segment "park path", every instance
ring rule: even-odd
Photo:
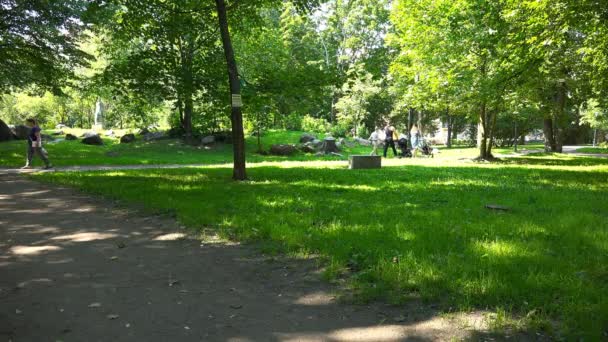
[[[136,165],[96,165],[68,166],[54,167],[53,169],[45,170],[41,168],[26,169],[12,168],[4,168],[0,167],[0,175],[17,174],[24,174],[36,172],[71,172],[104,171],[136,170],[155,169],[171,169],[209,167],[232,167],[232,164],[138,164]],[[317,167],[331,167],[342,166],[346,167],[348,162],[344,160],[339,161],[282,161],[270,162],[248,163],[246,167],[270,165],[280,165],[283,167],[292,167],[305,166],[313,164]],[[600,154],[578,153],[576,150],[585,146],[563,146],[563,153],[577,156],[588,157],[608,158],[608,154]],[[524,148],[517,153],[505,154],[496,154],[495,157],[500,158],[508,158],[524,156],[533,153],[543,153],[544,149],[533,149],[527,150]],[[383,166],[400,166],[413,159],[383,159]],[[456,156],[442,159],[445,160],[449,159],[456,160],[470,160],[470,158],[463,158]],[[420,160],[427,160],[425,157]]]
[[[441,318],[433,308],[416,303],[394,308],[385,304],[351,305],[338,302],[332,293],[336,289],[321,280],[316,260],[299,260],[262,256],[256,247],[220,242],[212,237],[203,241],[186,236],[175,220],[154,216],[145,216],[69,189],[37,183],[16,175],[0,174],[0,328],[0,341],[406,341],[430,341],[466,338],[483,339],[486,334],[472,329],[484,325],[480,314],[470,314],[463,318]]]

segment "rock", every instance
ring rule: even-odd
[[[103,141],[101,137],[97,134],[93,135],[85,136],[85,138],[83,138],[81,142],[85,144],[92,145],[103,145]]]
[[[227,132],[218,132],[213,134],[214,137],[216,142],[218,142],[228,144],[232,144],[232,133],[229,131],[225,131]]]
[[[108,130],[107,132],[106,130],[105,136],[112,137],[114,137],[114,131],[112,130]]]
[[[29,133],[30,135],[31,128],[28,127],[24,125],[16,125],[13,132],[16,137],[16,139],[20,140],[24,140],[28,139]]]
[[[215,141],[215,137],[212,135],[208,135],[210,136],[206,136],[201,139],[201,143],[204,145],[208,145],[214,143]]]
[[[127,135],[123,135],[120,139],[120,143],[122,144],[134,142],[135,140],[136,139],[134,134],[125,134]]]
[[[146,141],[150,141],[163,139],[167,137],[166,133],[161,131],[159,132],[150,132],[144,135],[143,138]]]
[[[58,131],[51,133],[51,135],[56,136],[61,135],[63,135],[66,134],[62,131]]]
[[[147,129],[149,128],[142,128],[138,133],[138,135],[146,135],[151,132]]]
[[[66,134],[65,136],[65,140],[77,140],[78,138],[74,135],[70,134]]]
[[[55,127],[55,129],[62,130],[60,129],[69,128],[66,125],[62,124],[57,124]]]
[[[270,154],[282,156],[286,156],[291,155],[296,152],[296,147],[292,145],[284,144],[275,144],[270,147]]]
[[[85,138],[98,135],[96,132],[92,131],[89,131],[84,133],[80,136],[84,138]]]
[[[315,153],[316,151],[316,149],[311,145],[313,144],[308,143],[301,146],[300,145],[300,150],[305,153]]]
[[[45,141],[53,141],[55,140],[53,136],[52,135],[42,134],[41,135],[41,136],[44,142]]]
[[[372,143],[369,140],[358,137],[355,137],[354,140],[357,143],[364,146],[371,146]]]
[[[9,127],[8,127],[4,121],[0,120],[0,142],[5,141],[9,141],[13,139],[14,138],[13,133]]]
[[[302,135],[299,140],[300,143],[305,143],[315,141],[313,140],[317,139],[316,137],[310,134],[306,133]]]
[[[381,168],[381,156],[359,155],[351,155],[349,158],[349,169],[366,169]]]

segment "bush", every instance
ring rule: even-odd
[[[332,136],[337,137],[346,137],[346,136],[350,129],[348,125],[344,123],[339,123],[331,127],[331,128],[330,132]]]
[[[303,117],[301,124],[301,129],[306,132],[323,133],[329,132],[331,128],[331,124],[327,121],[321,118],[314,118],[308,115]]]
[[[601,143],[600,142],[599,147],[604,148],[608,148],[608,141],[606,141]]]
[[[284,128],[288,130],[298,131],[302,129],[302,117],[297,113],[291,113],[285,117],[284,124]]]

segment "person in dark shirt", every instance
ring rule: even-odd
[[[383,155],[385,159],[387,156],[387,151],[390,145],[390,147],[391,147],[395,157],[396,155],[397,157],[397,152],[395,146],[395,136],[394,138],[395,132],[395,128],[389,124],[385,127],[386,140],[385,141]]]
[[[26,165],[22,168],[31,168],[32,159],[35,154],[38,154],[45,164],[45,169],[49,169],[53,167],[49,160],[47,151],[42,147],[42,142],[41,129],[37,124],[36,120],[32,118],[28,118],[26,121],[26,125],[31,128],[28,138],[27,154]]]

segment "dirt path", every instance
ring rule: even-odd
[[[397,308],[382,304],[366,305],[348,305],[336,302],[329,285],[320,280],[316,261],[275,259],[262,256],[254,247],[222,243],[202,243],[195,239],[181,238],[177,224],[168,218],[144,217],[68,189],[39,184],[14,175],[0,176],[0,341],[405,341],[449,340],[453,338],[482,338],[486,335],[473,330],[471,324],[481,326],[483,319],[478,315],[467,315],[468,329],[463,327],[463,318],[444,320],[432,309],[415,304]]]

